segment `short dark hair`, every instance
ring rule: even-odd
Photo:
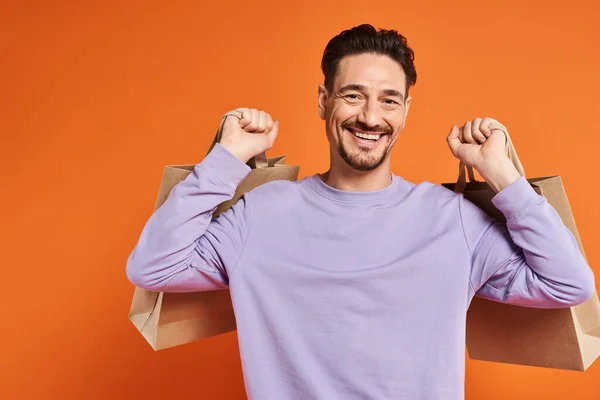
[[[406,96],[408,93],[409,88],[415,84],[417,76],[414,64],[414,52],[407,44],[407,39],[395,30],[387,30],[383,29],[377,30],[370,24],[363,24],[342,32],[330,40],[325,49],[323,55],[321,65],[324,76],[324,83],[328,91],[331,91],[333,87],[333,82],[338,71],[339,63],[343,57],[353,55],[368,53],[388,56],[400,64],[406,76]]]

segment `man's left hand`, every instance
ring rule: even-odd
[[[454,156],[461,161],[477,170],[493,189],[498,192],[518,179],[521,176],[507,155],[506,148],[506,135],[502,130],[489,128],[496,121],[491,118],[477,118],[472,121],[467,122],[460,128],[454,125],[446,140]]]

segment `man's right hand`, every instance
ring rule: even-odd
[[[271,148],[277,135],[279,122],[272,119],[271,115],[265,112],[254,109],[244,108],[239,108],[235,110],[242,113],[242,118],[238,120],[235,116],[228,116],[224,124],[220,144],[242,161],[245,163],[253,157]]]

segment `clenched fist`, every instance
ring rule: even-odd
[[[495,120],[490,118],[477,118],[472,121],[467,122],[460,128],[454,125],[447,138],[447,142],[454,156],[465,164],[476,169],[494,190],[498,192],[509,185],[521,176],[506,152],[507,137],[504,131],[504,127]]]
[[[497,159],[506,157],[506,137],[503,131],[499,128],[501,125],[495,120],[491,118],[477,118],[472,121],[468,121],[460,128],[454,125],[447,139],[450,148],[454,156],[468,165],[477,169],[484,165],[486,161],[493,158]]]
[[[278,128],[279,122],[272,119],[271,115],[265,112],[254,109],[244,108],[235,109],[242,114],[241,120],[233,116],[228,116],[225,121],[223,128],[220,144],[242,161],[245,163],[252,158],[264,152],[272,147],[278,133]]]

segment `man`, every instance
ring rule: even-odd
[[[263,400],[364,399],[458,400],[464,398],[464,356],[466,311],[474,294],[511,304],[534,307],[569,307],[583,302],[594,294],[594,276],[580,253],[574,239],[553,208],[521,177],[505,153],[505,136],[500,130],[490,131],[491,118],[477,119],[452,129],[447,139],[453,156],[476,169],[495,190],[494,204],[507,217],[507,225],[495,222],[462,196],[432,183],[412,184],[390,173],[390,153],[405,123],[410,104],[409,87],[417,81],[412,51],[399,33],[361,25],[338,35],[329,42],[323,57],[324,85],[319,86],[318,108],[330,143],[330,170],[296,182],[276,181],[254,189],[229,210],[212,220],[214,207],[233,196],[236,187],[249,171],[246,161],[273,146],[279,127],[267,112],[241,108],[242,119],[227,117],[222,140],[188,177],[174,188],[165,204],[150,217],[127,263],[127,275],[135,285],[155,291],[200,291],[229,287],[234,306],[247,393],[250,398]]]

